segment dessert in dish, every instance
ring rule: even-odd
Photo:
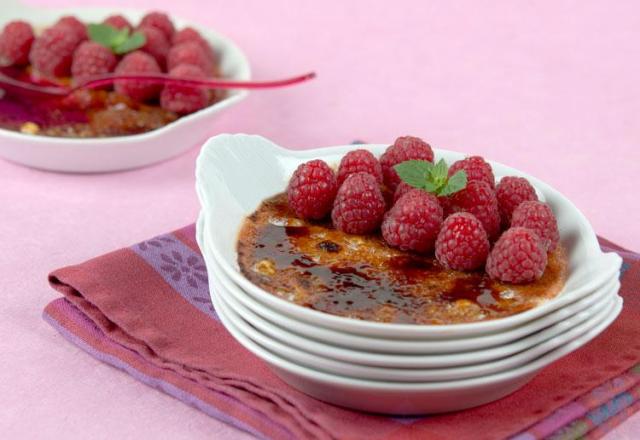
[[[14,21],[7,24],[0,34],[0,72],[17,80],[39,85],[75,86],[93,78],[111,74],[124,75],[162,74],[185,79],[207,79],[219,76],[218,56],[214,47],[192,27],[176,30],[170,17],[160,12],[150,12],[135,26],[120,15],[110,16],[101,23],[85,23],[68,15],[37,33],[32,24],[22,21]],[[226,93],[175,83],[165,85],[133,79],[117,81],[113,86],[78,90],[66,97],[49,97],[36,95],[5,93],[0,98],[0,128],[36,135],[79,138],[120,136],[147,132],[164,126],[185,115],[195,112],[224,98]]]
[[[343,157],[336,171],[323,161],[315,160],[300,165],[293,175],[285,192],[265,200],[242,226],[237,244],[239,268],[250,281],[270,293],[300,305],[331,314],[372,321],[423,324],[452,324],[501,318],[532,308],[561,292],[567,276],[567,256],[561,244],[554,215],[550,207],[537,199],[536,192],[525,178],[507,176],[496,184],[491,166],[480,157],[473,156],[447,166],[442,160],[435,163],[430,146],[418,138],[401,136],[379,159],[367,151],[355,149]]]

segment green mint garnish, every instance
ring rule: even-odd
[[[121,55],[133,51],[145,45],[146,39],[145,35],[140,32],[135,32],[131,35],[128,28],[119,29],[107,24],[88,24],[87,29],[90,39],[110,49],[116,54]]]
[[[145,35],[139,32],[135,32],[130,35],[128,39],[114,49],[115,53],[121,55],[119,54],[124,54],[130,52],[139,48],[145,45],[146,39]]]
[[[447,196],[455,193],[465,188],[467,181],[466,171],[461,170],[448,177],[448,167],[445,161],[442,159],[435,164],[422,160],[411,160],[400,163],[394,166],[394,168],[402,180],[411,186],[421,189],[438,196]]]

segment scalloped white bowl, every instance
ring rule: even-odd
[[[501,368],[505,365],[511,366],[527,361],[550,345],[560,340],[564,343],[566,339],[558,338],[582,323],[593,324],[593,320],[617,294],[620,286],[619,280],[613,279],[591,296],[591,303],[585,306],[583,302],[575,307],[569,307],[571,313],[558,322],[542,326],[522,326],[524,336],[512,341],[490,347],[476,346],[454,352],[440,353],[434,352],[428,341],[424,343],[427,351],[415,351],[411,353],[380,352],[369,349],[335,345],[333,340],[310,337],[299,332],[299,323],[278,325],[264,319],[252,310],[244,306],[238,299],[237,287],[223,275],[215,261],[208,260],[206,264],[211,277],[210,282],[211,291],[223,300],[235,314],[252,326],[263,337],[259,342],[277,353],[311,367],[322,369],[320,365],[328,365],[324,370],[344,374],[349,370],[354,377],[377,379],[425,381],[460,378],[456,375],[477,375],[490,369]],[[393,373],[391,369],[420,371],[416,375],[401,373]],[[464,345],[469,339],[445,341],[459,346]],[[484,365],[484,370],[477,369],[480,364]],[[444,341],[433,341],[437,344]]]
[[[156,130],[140,134],[114,137],[82,139],[60,138],[24,134],[0,128],[0,156],[14,162],[41,169],[66,172],[105,172],[136,168],[165,160],[178,155],[197,145],[211,133],[213,123],[218,113],[247,97],[248,91],[230,91],[227,97],[211,106],[189,115]],[[121,13],[134,23],[138,22],[146,11],[86,7],[64,8],[43,8],[27,7],[9,0],[3,0],[9,2],[0,9],[0,27],[13,19],[24,19],[35,25],[47,26],[63,15],[74,15],[87,22],[98,22],[113,13]],[[211,29],[174,17],[176,27],[193,26],[220,52],[221,70],[225,77],[238,80],[249,80],[251,76],[250,67],[246,56],[233,41]]]
[[[217,270],[215,262],[208,261],[207,266],[212,276],[210,282],[211,290],[226,307],[226,313],[250,339],[280,356],[294,363],[326,372],[363,379],[405,382],[425,382],[455,380],[488,375],[521,366],[566,343],[594,327],[610,314],[618,297],[619,281],[615,280],[603,287],[597,301],[566,319],[511,343],[491,348],[437,355],[411,355],[370,353],[332,346],[296,334],[297,326],[288,331],[268,323],[240,304],[229,291],[230,287]],[[368,365],[370,357],[380,362],[374,366]]]
[[[603,285],[579,300],[551,313],[503,332],[468,338],[440,340],[416,340],[386,339],[345,333],[312,325],[286,316],[262,304],[244,291],[223,273],[218,263],[211,258],[206,257],[208,270],[217,284],[211,288],[214,292],[218,290],[217,286],[221,284],[227,301],[233,305],[234,310],[244,310],[243,317],[252,316],[250,321],[266,333],[282,342],[322,356],[330,356],[336,359],[368,365],[395,366],[406,368],[426,368],[430,367],[459,365],[464,358],[471,364],[471,358],[463,356],[423,356],[434,354],[448,354],[466,352],[474,352],[474,361],[478,362],[499,358],[526,348],[526,343],[533,340],[534,334],[571,318],[601,300],[614,289],[615,293],[620,289],[617,274],[606,280]],[[208,249],[212,240],[211,235],[215,228],[206,228],[207,222],[202,212],[198,222],[198,239],[201,249]]]
[[[601,253],[594,231],[584,216],[568,199],[540,180],[507,166],[490,161],[497,178],[507,175],[519,175],[527,178],[536,189],[540,197],[551,206],[557,217],[562,243],[567,248],[569,257],[569,276],[563,289],[558,296],[528,311],[501,319],[473,323],[450,325],[414,325],[370,322],[331,315],[297,305],[272,295],[252,283],[241,274],[237,263],[236,242],[239,229],[245,217],[256,209],[262,200],[284,190],[291,174],[301,162],[319,158],[336,165],[344,154],[355,147],[351,145],[303,151],[287,151],[261,136],[240,135],[220,135],[210,139],[203,147],[196,165],[196,187],[206,221],[215,222],[215,234],[211,234],[211,242],[202,249],[204,254],[217,263],[223,273],[256,301],[278,314],[312,326],[348,334],[379,338],[426,341],[472,338],[504,332],[540,318],[576,302],[597,290],[618,273],[621,263],[619,255]],[[435,155],[450,162],[465,157],[462,153],[435,149]],[[379,156],[387,145],[361,145]]]
[[[612,308],[594,327],[586,328],[573,339],[523,365],[496,373],[465,379],[434,382],[399,382],[367,380],[329,373],[294,362],[283,357],[257,342],[245,333],[248,326],[237,315],[233,315],[229,307],[219,296],[212,292],[212,300],[221,320],[229,332],[247,349],[265,361],[279,377],[293,387],[315,398],[337,405],[368,412],[403,415],[449,412],[473,407],[497,400],[516,391],[532,379],[541,369],[582,346],[594,338],[616,319],[622,308],[622,298],[614,298]]]

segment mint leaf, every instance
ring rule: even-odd
[[[111,49],[113,46],[113,41],[117,39],[121,32],[116,28],[112,26],[105,24],[89,24],[87,27],[87,31],[90,39],[106,47]]]
[[[443,187],[446,185],[448,177],[448,167],[444,159],[440,159],[431,169],[427,179],[432,185],[433,189],[429,191],[435,194],[439,194]]]
[[[393,167],[403,181],[413,187],[421,189],[438,196],[447,196],[455,193],[465,188],[467,183],[467,177],[466,172],[462,170],[458,171],[449,178],[448,173],[449,167],[443,158],[434,165],[430,162],[421,160],[411,160],[400,163]]]
[[[115,48],[125,43],[129,38],[129,30],[128,28],[124,28],[120,30],[118,30],[117,34],[115,34],[111,42],[111,47]]]
[[[119,55],[127,53],[142,47],[147,42],[144,33],[136,32],[130,35],[129,29],[125,28],[120,30],[110,25],[104,24],[88,24],[87,29],[90,39],[112,50],[114,53]]]
[[[434,181],[438,182],[438,181],[442,182],[446,180],[448,176],[448,167],[444,159],[440,159],[432,168],[430,173]]]
[[[132,51],[144,46],[146,42],[146,38],[144,34],[139,32],[135,32],[127,39],[121,44],[115,46],[114,51],[117,54],[124,54]]]
[[[446,184],[442,187],[438,193],[439,196],[447,196],[455,193],[465,188],[467,183],[467,176],[465,170],[459,170],[452,176],[448,178]]]
[[[427,192],[434,194],[436,194],[438,190],[438,186],[434,183],[428,180],[426,180],[423,187],[420,189],[424,189]]]
[[[408,160],[395,165],[394,168],[395,170],[403,181],[411,186],[422,189],[425,189],[425,185],[427,182],[427,176],[433,166],[433,164],[427,161],[419,160]]]

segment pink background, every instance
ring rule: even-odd
[[[315,69],[320,75],[313,83],[289,89],[256,93],[212,124],[210,133],[231,132],[259,133],[291,149],[343,144],[357,137],[374,142],[390,142],[399,134],[416,134],[436,146],[485,155],[540,177],[565,193],[582,209],[600,234],[631,249],[640,250],[637,180],[640,157],[640,63],[637,56],[640,37],[640,3],[632,1],[490,2],[483,1],[445,2],[286,1],[92,0],[76,4],[167,9],[180,16],[211,26],[234,39],[247,52],[256,78],[270,78]],[[98,362],[66,342],[40,319],[41,309],[55,296],[46,283],[46,274],[54,268],[78,262],[194,221],[198,208],[193,186],[194,150],[176,159],[144,170],[109,175],[75,176],[35,171],[0,161],[1,244],[0,269],[3,279],[3,310],[0,322],[0,394],[4,403],[0,416],[0,429],[7,437],[132,438],[212,438],[242,434]],[[639,414],[609,437],[630,437],[640,429]],[[32,5],[70,6],[70,0],[27,0]]]

